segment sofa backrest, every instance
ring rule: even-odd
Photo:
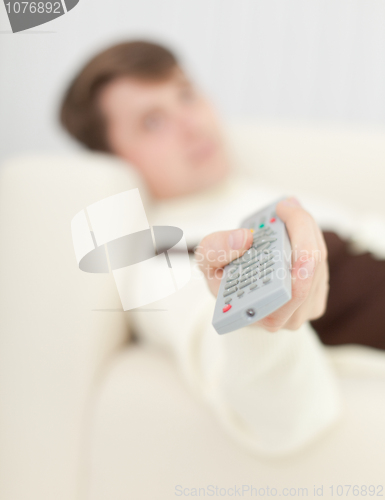
[[[229,124],[226,130],[228,134],[236,165],[242,170],[252,174],[264,183],[282,186],[289,194],[299,194],[303,192],[316,195],[361,211],[380,213],[385,217],[385,128],[367,128],[355,126],[282,124],[255,122],[243,122]]]

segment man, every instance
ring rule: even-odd
[[[340,414],[340,404],[333,373],[309,323],[318,324],[320,337],[333,333],[328,343],[338,343],[338,335],[333,335],[338,316],[322,323],[329,292],[328,250],[323,234],[313,218],[295,198],[286,199],[277,206],[277,214],[286,224],[296,257],[292,261],[292,300],[277,311],[251,326],[221,337],[214,335],[211,325],[213,298],[217,295],[223,266],[246,251],[252,243],[252,233],[246,228],[216,231],[229,225],[222,222],[241,220],[241,199],[245,202],[242,217],[256,210],[255,202],[274,201],[268,194],[244,183],[237,192],[238,180],[232,175],[231,162],[216,113],[204,95],[189,80],[174,55],[164,47],[143,40],[116,45],[95,56],[78,74],[67,91],[61,108],[61,121],[70,134],[90,149],[115,154],[139,171],[151,194],[162,223],[178,225],[200,238],[194,240],[195,256],[209,286],[204,289],[195,281],[164,302],[170,314],[155,325],[148,315],[134,320],[142,338],[171,345],[188,379],[215,409],[226,428],[240,441],[253,450],[273,454],[287,453],[305,444],[335,422]],[[330,250],[338,259],[346,249],[337,246],[343,240],[329,233]],[[348,341],[356,335],[351,328],[347,333]]]
[[[62,108],[62,122],[72,135],[92,149],[110,152],[126,160],[139,170],[153,196],[160,199],[183,196],[210,187],[223,180],[230,172],[230,163],[219,122],[212,106],[186,76],[173,54],[163,47],[145,42],[133,42],[112,47],[100,54],[87,65],[69,89]],[[308,280],[294,280],[293,285],[293,297],[289,304],[260,322],[269,331],[281,328],[296,329],[304,322],[320,317],[325,310],[328,286],[328,274],[325,243],[321,232],[309,214],[293,198],[292,203],[282,203],[278,208],[278,215],[286,222],[293,247],[298,248],[298,255],[317,256],[319,261],[304,262],[303,258],[295,263],[293,274],[298,275],[299,267],[306,265],[310,274],[314,275]],[[213,234],[202,241],[201,249],[204,253],[201,264],[211,291],[217,295],[221,273],[212,271],[217,267],[223,267],[227,262],[207,261],[207,252],[220,246],[231,260],[251,246],[252,234],[237,230],[229,243],[226,239],[231,232]]]

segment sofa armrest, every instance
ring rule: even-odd
[[[78,212],[90,204],[110,195],[138,187],[145,203],[146,194],[141,180],[132,168],[104,155],[80,154],[72,157],[60,158],[53,156],[19,158],[9,162],[0,169],[0,458],[0,498],[39,500],[71,500],[79,497],[83,448],[88,413],[92,407],[93,391],[102,370],[112,355],[129,337],[130,326],[122,309],[112,275],[82,273],[77,266],[71,239],[71,219]]]

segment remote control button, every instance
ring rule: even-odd
[[[223,297],[225,297],[230,295],[236,292],[239,289],[235,286],[227,290],[223,293]]]
[[[239,281],[237,280],[233,281],[232,281],[226,284],[225,286],[225,290],[226,290],[238,284]]]
[[[242,290],[238,292],[237,295],[239,297],[241,297],[244,293],[244,291]]]
[[[272,223],[276,222],[275,216],[274,218],[273,216],[270,220],[270,223]]]
[[[239,287],[240,289],[245,287],[249,285],[250,283],[251,285],[251,279],[249,279],[245,281],[241,284],[240,285]]]
[[[235,266],[231,266],[233,267],[230,267],[228,271],[228,275],[236,273],[238,270],[239,269]]]
[[[250,274],[251,272],[253,275],[255,270],[259,270],[259,262],[248,267],[242,275],[243,278],[246,274]]]
[[[225,304],[229,304],[232,300],[231,296],[230,298],[228,298],[225,302]]]
[[[267,243],[266,238],[262,238],[262,239],[253,244],[253,248],[254,250],[257,254],[261,252],[261,247],[262,247]]]
[[[227,283],[228,282],[229,282],[233,280],[238,278],[240,274],[238,273],[240,272],[235,272],[237,273],[234,273],[230,275],[228,275]]]
[[[243,275],[249,272],[250,272],[251,269],[255,269],[255,267],[259,266],[259,262],[257,258],[255,259],[254,259],[245,265],[244,264],[242,273]]]
[[[246,251],[242,258],[244,263],[249,261],[256,256],[257,253],[254,247],[252,246],[251,248]]]
[[[245,252],[245,253],[242,257],[242,263],[244,263],[250,261],[252,257],[250,250],[249,248],[249,250]]]
[[[262,240],[268,242],[273,242],[277,241],[277,238],[271,237],[269,236],[265,238]]]
[[[260,274],[260,278],[261,278],[273,272],[273,269],[272,268],[268,268],[267,270],[261,272]]]
[[[258,287],[258,283],[255,283],[250,286],[250,290],[252,290]]]
[[[266,269],[274,265],[274,262],[272,258],[271,260],[262,265],[261,265],[260,269],[261,271]]]
[[[243,270],[242,271],[241,276],[243,276],[248,273],[250,272],[250,268],[253,264],[254,266],[254,262],[250,262],[252,263],[249,263],[243,266]]]
[[[269,248],[271,243],[270,242],[266,242],[264,243],[262,244],[264,245],[259,246],[258,251],[260,253]]]
[[[259,260],[265,256],[263,252],[261,251],[259,251],[258,256],[259,262],[261,261]]]
[[[266,284],[270,282],[271,282],[271,276],[269,276],[263,280],[263,283]]]
[[[260,260],[260,264],[262,265],[269,261],[273,259],[273,257],[272,253],[268,254],[264,254],[264,255]]]
[[[251,278],[251,273],[248,273],[241,277],[240,282],[241,283],[242,283],[248,279]]]
[[[252,259],[246,263],[243,264],[242,268],[245,269],[250,266],[258,262],[258,258],[259,258],[258,254],[256,252],[256,255],[252,257]]]
[[[253,239],[254,241],[263,238],[269,237],[270,234],[271,236],[272,230],[271,228],[266,228],[263,232],[257,233],[253,235]]]
[[[223,307],[223,311],[224,313],[231,309],[232,306],[229,304],[227,304],[227,305]]]

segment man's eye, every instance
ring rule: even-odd
[[[150,115],[144,118],[143,123],[144,128],[147,130],[151,131],[160,129],[164,124],[164,117],[158,114]]]

